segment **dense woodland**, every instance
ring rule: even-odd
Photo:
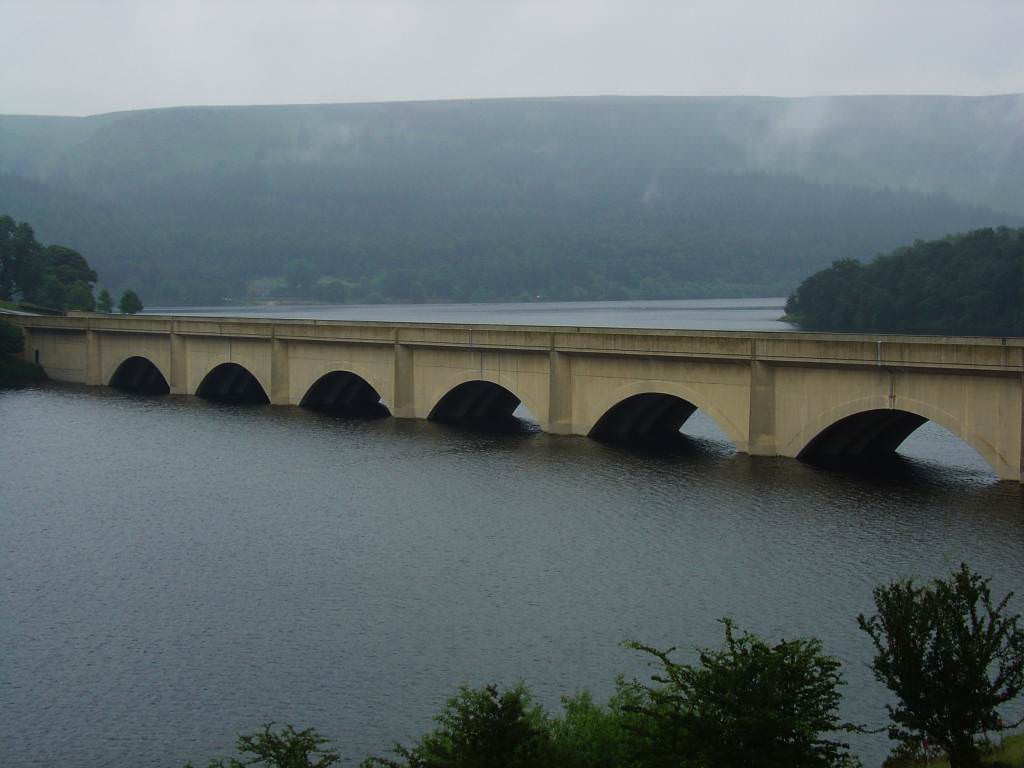
[[[666,298],[786,294],[807,275],[837,259],[865,258],[909,242],[976,227],[1024,224],[1024,97],[975,99],[903,97],[806,99],[564,99],[152,110],[79,118],[0,117],[0,209],[32,222],[44,240],[73,243],[116,289],[145,284],[148,303],[216,303],[231,298],[290,297],[343,302]]]
[[[1002,336],[1024,336],[1024,229],[981,229],[932,241],[921,241],[878,257],[867,264],[851,259],[841,260],[806,279],[789,299],[786,310],[804,329],[830,331],[865,331]]]

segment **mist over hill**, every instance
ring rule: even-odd
[[[0,211],[33,223],[41,240],[68,244],[84,253],[110,288],[135,285],[148,303],[214,303],[228,296],[295,294],[334,301],[654,298],[785,294],[809,274],[840,258],[866,258],[914,241],[981,227],[1024,224],[1024,97],[894,97],[744,98],[584,98],[261,107],[177,108],[74,118],[0,116]]]

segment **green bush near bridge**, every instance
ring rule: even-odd
[[[16,357],[24,350],[24,339],[21,330],[15,326],[0,319],[0,388],[6,388],[19,387],[45,380],[46,376],[41,367]]]

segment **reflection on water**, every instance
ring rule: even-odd
[[[670,451],[645,451],[529,431],[499,435],[420,421],[340,419],[295,408],[223,405],[183,397],[139,398],[110,390],[53,386],[0,394],[0,563],[0,647],[4,648],[0,750],[7,765],[179,765],[229,751],[235,735],[272,719],[317,727],[354,759],[420,733],[456,685],[525,680],[548,705],[582,685],[607,696],[615,674],[645,675],[642,660],[618,645],[627,638],[684,648],[719,644],[722,615],[767,636],[815,634],[846,664],[846,717],[875,726],[884,724],[884,695],[866,667],[872,649],[855,627],[856,613],[871,609],[871,587],[893,577],[945,575],[963,559],[993,578],[996,591],[1021,590],[1024,494],[1019,484],[998,482],[974,453],[950,434],[928,424],[908,439],[898,475],[836,473],[788,460],[738,455],[700,411],[683,424],[688,438]],[[883,735],[854,743],[867,765],[878,765],[888,748]]]

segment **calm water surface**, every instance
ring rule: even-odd
[[[273,720],[318,727],[352,761],[421,733],[455,686],[524,680],[553,708],[560,695],[584,686],[605,697],[616,674],[644,676],[644,661],[618,645],[626,638],[683,649],[720,643],[722,615],[769,637],[815,634],[846,664],[846,716],[871,725],[884,725],[885,692],[870,677],[870,645],[855,627],[855,615],[871,608],[871,587],[892,577],[945,575],[963,559],[994,578],[996,591],[1024,590],[1024,489],[997,481],[977,454],[947,432],[927,424],[906,442],[903,460],[883,477],[823,471],[792,460],[738,456],[699,411],[684,428],[693,438],[676,452],[647,453],[545,434],[487,435],[414,420],[343,421],[293,408],[224,406],[184,397],[144,398],[101,389],[57,385],[0,394],[0,648],[0,755],[3,766],[175,766],[229,753],[236,734]],[[879,765],[888,748],[884,736],[854,742],[866,765]]]

